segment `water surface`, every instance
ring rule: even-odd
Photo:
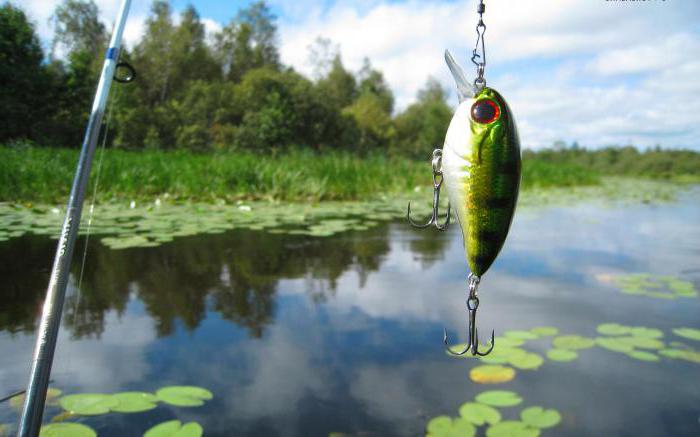
[[[160,407],[144,413],[103,415],[78,419],[105,436],[141,435],[149,427],[169,419],[200,422],[207,436],[325,436],[332,432],[384,436],[422,435],[429,418],[444,414],[456,417],[459,406],[485,389],[515,390],[526,400],[521,407],[501,410],[506,418],[516,418],[522,406],[539,405],[560,410],[563,423],[542,435],[693,436],[700,434],[700,364],[663,358],[658,362],[643,362],[599,348],[581,351],[579,360],[567,363],[547,361],[538,370],[520,371],[512,382],[485,386],[470,381],[468,374],[476,361],[447,357],[441,343],[443,325],[463,338],[466,267],[458,228],[419,231],[399,222],[323,238],[237,229],[220,235],[183,237],[159,247],[111,250],[92,239],[79,293],[79,262],[74,266],[52,378],[65,393],[154,390],[166,385],[199,385],[213,391],[214,399],[197,408]],[[611,322],[663,329],[667,341],[676,340],[670,330],[681,326],[700,328],[700,298],[666,300],[622,294],[609,284],[598,282],[595,275],[645,272],[675,276],[700,285],[700,190],[691,190],[672,203],[603,205],[585,202],[577,206],[520,209],[503,252],[482,281],[479,322],[482,332],[555,325],[560,332],[595,337],[597,324]],[[56,241],[29,235],[0,243],[0,397],[25,385],[42,301]],[[0,423],[16,423],[18,411],[0,403]],[[545,339],[529,343],[527,349],[543,353],[550,347]],[[57,407],[47,407],[45,421],[62,411]]]

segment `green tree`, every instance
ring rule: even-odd
[[[428,158],[432,150],[442,146],[447,129],[452,115],[452,111],[446,102],[447,92],[436,79],[429,78],[424,88],[417,93],[418,101],[410,106],[395,118],[396,130],[396,138],[392,145],[392,152],[418,158]]]
[[[0,7],[0,84],[0,140],[5,140],[17,138],[32,138],[32,126],[42,114],[48,102],[44,101],[47,90],[48,78],[42,64],[43,55],[40,44],[33,27],[22,10],[10,4],[6,3]]]
[[[377,97],[380,104],[383,109],[387,114],[391,114],[393,110],[394,98],[392,91],[386,82],[381,72],[373,68],[368,58],[364,58],[363,65],[359,73],[359,95],[371,94]]]
[[[264,67],[279,69],[280,65],[277,43],[277,35],[276,16],[272,14],[265,2],[257,1],[239,12],[235,18],[216,35],[215,52],[227,79],[236,82],[240,81],[246,72],[252,69]]]
[[[357,85],[354,76],[344,68],[340,55],[336,54],[331,64],[328,74],[317,82],[317,87],[320,93],[323,94],[333,107],[340,110],[352,104],[357,95]]]
[[[99,19],[99,9],[93,0],[66,0],[56,8],[51,19],[54,29],[54,37],[52,45],[52,58],[60,47],[64,49],[69,53],[82,52],[90,53],[94,59],[101,60],[108,41],[105,27]]]

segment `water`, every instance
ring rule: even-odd
[[[547,361],[537,370],[519,370],[513,382],[481,386],[467,377],[476,361],[447,357],[441,346],[442,326],[463,337],[465,268],[459,231],[414,230],[402,223],[390,223],[365,232],[349,232],[327,238],[278,235],[253,231],[233,231],[226,234],[180,238],[162,247],[113,251],[91,241],[79,302],[75,293],[78,269],[74,271],[52,378],[63,393],[153,391],[165,385],[197,385],[211,389],[215,398],[199,408],[161,406],[148,412],[132,414],[115,413],[78,419],[104,436],[140,435],[149,427],[169,419],[200,422],[207,436],[325,436],[332,432],[382,436],[422,435],[429,418],[444,414],[456,417],[459,406],[485,389],[513,389],[525,399],[521,406],[501,409],[505,418],[516,419],[523,406],[539,405],[561,411],[563,422],[542,435],[693,436],[700,434],[700,364],[663,358],[658,362],[645,362],[599,348],[581,351],[579,359],[566,363]],[[700,285],[700,190],[693,190],[669,204],[595,205],[519,210],[504,251],[482,281],[479,323],[483,332],[553,325],[563,333],[595,337],[598,323],[613,322],[663,329],[666,341],[676,340],[670,330],[682,326],[700,328],[700,298],[667,300],[626,295],[595,279],[595,275],[641,272],[673,275]],[[2,299],[0,306],[0,397],[25,385],[34,341],[34,334],[56,241],[27,236],[0,244]],[[16,423],[18,413],[6,403],[0,404],[0,423]],[[544,354],[550,345],[546,339],[528,343],[525,348]],[[44,415],[47,421],[62,410],[50,406]]]

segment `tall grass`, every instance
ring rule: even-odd
[[[429,186],[431,182],[430,163],[399,157],[388,157],[380,153],[361,156],[344,151],[327,151],[322,153],[293,149],[278,155],[268,155],[245,152],[213,154],[200,154],[184,151],[130,151],[106,149],[101,170],[99,191],[101,200],[153,198],[167,193],[171,198],[210,201],[216,199],[271,199],[289,201],[347,200],[368,198],[378,194],[406,192],[417,186]],[[691,152],[583,151],[563,151],[526,152],[523,156],[522,189],[536,189],[545,187],[591,185],[599,184],[603,175],[626,175],[638,177],[661,177],[700,181],[700,154]],[[78,150],[20,146],[0,146],[0,201],[16,201],[50,203],[64,202],[68,195],[78,156]],[[621,157],[635,161],[627,165],[621,161]],[[95,165],[99,160],[99,149],[95,157]],[[96,164],[92,172],[94,180]]]

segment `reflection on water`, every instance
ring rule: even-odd
[[[202,408],[165,408],[131,415],[115,414],[84,419],[102,435],[138,435],[150,426],[171,418],[202,423],[206,435],[327,435],[331,432],[401,435],[420,435],[428,419],[441,414],[455,415],[458,407],[484,388],[468,380],[472,361],[447,357],[441,349],[441,326],[460,331],[464,324],[465,263],[458,229],[416,231],[401,222],[327,238],[315,238],[239,230],[219,235],[185,237],[156,248],[111,250],[91,241],[79,295],[76,291],[80,263],[75,264],[52,379],[66,392],[153,390],[168,384],[192,384],[210,388],[216,397]],[[671,341],[670,329],[683,326],[700,328],[700,299],[659,300],[621,294],[593,278],[598,273],[646,272],[674,275],[700,285],[700,191],[694,190],[673,204],[602,207],[592,205],[519,211],[504,251],[483,281],[479,326],[499,332],[542,325],[557,326],[561,332],[593,336],[598,323],[613,322],[662,328]],[[514,381],[492,387],[519,391],[527,404],[554,407],[562,412],[563,422],[551,435],[698,435],[700,392],[698,364],[667,360],[656,363],[636,362],[622,355],[596,349],[582,352],[579,360],[569,363],[546,362],[538,371],[519,371]],[[56,241],[29,236],[0,243],[1,298],[0,316],[0,396],[25,385],[34,335]],[[0,404],[0,423],[14,423],[17,413]],[[544,344],[534,343],[534,351],[545,352]],[[46,420],[60,411],[50,407]]]

